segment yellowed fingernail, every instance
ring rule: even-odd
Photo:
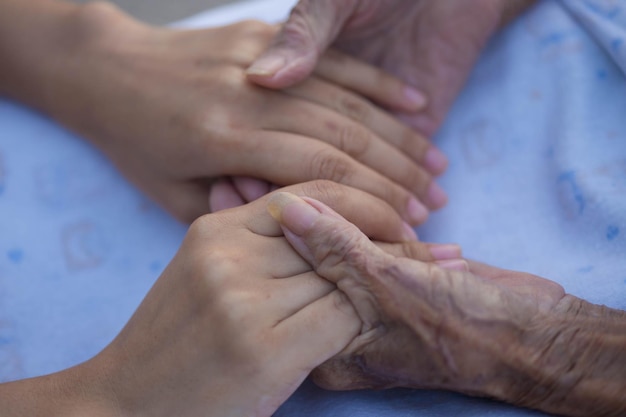
[[[270,215],[282,225],[295,234],[300,236],[312,227],[314,223],[321,214],[319,211],[307,202],[293,194],[285,192],[279,192],[272,196],[268,202],[267,208]]]
[[[280,222],[282,218],[282,211],[284,207],[292,201],[292,194],[284,192],[279,192],[271,196],[269,200],[267,205],[267,209],[270,215],[276,220]]]

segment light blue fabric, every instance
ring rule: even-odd
[[[452,162],[441,182],[450,194],[450,206],[433,216],[419,232],[423,240],[461,243],[467,256],[503,267],[536,273],[562,283],[570,294],[626,310],[626,80],[626,7],[623,1],[581,0],[562,1],[548,0],[541,2],[490,44],[436,140]],[[53,372],[86,360],[101,350],[121,329],[177,248],[186,231],[132,187],[91,147],[45,118],[11,102],[0,101],[0,377],[0,382]],[[275,415],[279,416],[353,417],[380,416],[530,416],[543,414],[498,403],[449,393],[400,390],[333,393],[321,390],[307,382]],[[293,0],[265,0],[213,11],[181,24],[191,26],[225,23],[240,18],[256,17],[273,20],[283,16]]]

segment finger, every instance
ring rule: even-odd
[[[368,98],[389,109],[404,112],[415,112],[424,109],[427,104],[427,98],[425,94],[381,69],[363,62],[336,50],[329,49],[320,59],[314,73],[323,78]]]
[[[301,0],[292,10],[288,19],[274,38],[267,49],[247,70],[248,78],[257,84],[272,88],[282,88],[293,85],[307,78],[313,71],[317,63],[321,52],[326,50],[336,37],[349,17],[353,14],[358,4],[358,0],[344,0],[340,2],[332,0]]]
[[[453,260],[461,258],[462,254],[460,246],[453,244],[433,244],[421,242],[408,242],[392,243],[374,242],[377,246],[386,252],[397,257],[403,257],[418,260],[424,262],[428,262],[448,260]]]
[[[402,220],[394,209],[384,201],[360,190],[329,181],[318,180],[285,187],[280,190],[302,196],[308,196],[323,202],[356,225],[368,236],[379,241],[396,242],[416,240],[416,235],[412,228]],[[239,224],[243,223],[254,233],[264,236],[284,236],[281,227],[267,211],[268,201],[275,192],[235,211],[230,214],[238,217],[234,220]]]
[[[271,297],[268,301],[276,312],[276,324],[281,321],[291,316],[308,305],[325,296],[337,288],[334,284],[322,278],[314,272],[305,261],[307,272],[278,279],[274,279],[267,283]]]
[[[435,261],[435,264],[441,268],[449,270],[454,270],[467,272],[471,270],[467,261],[463,259],[449,259],[447,260],[443,260]]]
[[[147,189],[148,194],[162,207],[174,216],[178,220],[186,224],[190,224],[199,217],[210,212],[210,208],[207,196],[209,192],[209,188],[203,184],[199,183],[168,183],[155,190]]]
[[[316,179],[327,179],[360,189],[376,196],[392,205],[407,222],[416,226],[426,220],[428,213],[416,197],[404,188],[370,168],[360,163],[336,148],[326,143],[306,137],[282,132],[268,132],[258,133],[254,142],[246,136],[229,146],[236,146],[238,150],[236,157],[223,158],[221,171],[231,175],[245,175],[284,185],[299,183]],[[246,131],[241,135],[248,135]]]
[[[388,113],[380,109],[358,95],[330,83],[312,77],[303,82],[284,91],[288,94],[307,100],[336,111],[356,122],[363,125],[390,144],[423,166],[431,173],[435,175],[441,174],[447,166],[447,160],[443,153],[434,147],[430,141]],[[328,123],[320,125],[323,128],[329,128]]]
[[[246,203],[244,199],[240,194],[234,184],[228,178],[224,178],[215,181],[212,185],[209,192],[209,197],[208,197],[210,212],[214,212],[240,206]]]
[[[253,201],[269,193],[271,185],[265,181],[250,177],[234,176],[231,179],[233,185],[241,197],[247,202]]]
[[[319,274],[335,283],[339,283],[340,279],[347,276],[348,272],[343,262],[353,250],[358,249],[358,258],[354,261],[365,260],[372,260],[375,264],[378,259],[387,259],[391,257],[380,249],[363,234],[357,227],[341,217],[330,208],[318,201],[307,198],[300,198],[292,194],[284,192],[280,192],[273,195],[268,202],[268,211],[281,225],[285,233],[285,237],[304,259],[312,265]]]
[[[273,130],[292,133],[318,139],[333,146],[362,164],[399,185],[409,192],[418,197],[418,201],[431,209],[437,209],[446,204],[447,198],[442,189],[432,180],[432,176],[423,168],[405,154],[360,124],[327,108],[302,100],[281,100],[270,115],[264,120],[264,127]],[[293,117],[281,117],[287,109],[293,112]]]
[[[281,363],[276,365],[282,367],[281,371],[291,373],[290,378],[304,378],[313,369],[340,352],[358,335],[361,328],[361,322],[352,304],[342,292],[336,289],[330,293],[310,304],[284,320],[275,327],[275,334],[283,346],[281,350]]]
[[[383,318],[380,311],[381,305],[387,309],[392,308],[396,298],[419,297],[425,291],[429,291],[430,281],[442,280],[448,272],[431,264],[405,258],[398,258],[386,253],[376,246],[352,224],[333,213],[332,209],[320,202],[309,198],[300,198],[292,194],[282,192],[274,195],[268,203],[268,210],[281,225],[288,241],[301,256],[308,261],[318,274],[332,282],[349,297],[363,323],[362,331],[366,332],[375,327]]]

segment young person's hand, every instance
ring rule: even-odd
[[[318,66],[320,57],[330,45],[392,73],[413,87],[405,91],[407,95],[428,104],[424,111],[406,113],[406,109],[389,107],[398,111],[407,122],[427,136],[431,136],[440,125],[488,39],[496,30],[531,4],[535,0],[301,0],[295,7],[281,31],[274,39],[271,47],[249,68],[249,78],[258,84],[273,88],[284,88],[304,79]]]
[[[407,222],[416,225],[425,220],[429,210],[441,207],[447,200],[432,178],[445,169],[446,159],[428,141],[374,105],[361,95],[410,110],[418,106],[403,95],[404,84],[375,68],[332,51],[322,57],[319,70],[304,82],[284,91],[274,91],[256,86],[246,79],[245,70],[267,45],[277,28],[254,20],[212,29],[184,31],[150,27],[133,20],[109,5],[99,3],[80,7],[67,15],[53,47],[44,48],[31,39],[22,49],[39,53],[26,67],[29,71],[16,72],[14,79],[22,78],[24,83],[14,82],[13,95],[43,110],[93,143],[105,153],[128,178],[179,219],[189,222],[205,213],[244,204],[277,187],[317,179],[328,179],[364,190],[390,203]]]
[[[344,294],[332,283],[318,276],[312,268],[286,241],[279,225],[267,212],[267,196],[250,204],[201,217],[193,223],[179,251],[150,291],[126,326],[107,348],[91,360],[72,369],[46,377],[0,385],[0,407],[3,417],[63,415],[116,416],[246,416],[269,417],[297,388],[310,371],[344,349],[359,333],[361,320]],[[327,181],[318,181],[285,188],[293,193],[310,196],[324,201],[352,221],[387,250],[416,256],[426,262],[452,263],[461,255],[457,246],[428,245],[418,241],[393,209],[386,203],[364,192]],[[386,226],[371,218],[388,217]]]

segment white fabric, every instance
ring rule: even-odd
[[[436,141],[451,159],[450,169],[440,181],[450,194],[450,204],[418,231],[424,240],[461,243],[467,256],[508,268],[532,272],[561,282],[570,293],[617,308],[626,309],[626,123],[625,43],[626,9],[622,0],[545,0],[539,4],[490,44]],[[0,364],[0,382],[57,371],[87,359],[101,350],[120,330],[176,250],[186,231],[125,181],[98,152],[51,121],[15,103],[0,100]],[[401,390],[334,393],[321,390],[307,382],[275,415],[280,416],[530,416],[543,414],[498,403],[449,393]],[[284,16],[293,0],[260,0],[213,10],[175,25],[193,27],[226,23],[245,18],[259,18],[274,22]]]

